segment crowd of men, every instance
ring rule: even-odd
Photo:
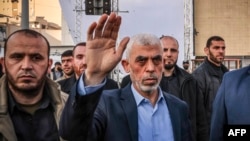
[[[174,37],[166,35],[160,37],[147,33],[140,33],[130,37],[124,37],[117,46],[117,38],[121,23],[121,17],[112,12],[110,15],[103,14],[98,21],[91,24],[88,29],[86,42],[77,43],[72,50],[67,50],[61,54],[61,62],[55,62],[52,70],[53,61],[49,58],[50,50],[50,45],[47,39],[41,34],[33,30],[27,29],[18,30],[9,35],[4,45],[4,55],[1,59],[3,74],[0,81],[0,140],[21,141],[55,141],[59,140],[82,141],[189,141],[223,141],[223,132],[226,124],[250,124],[250,112],[247,108],[250,104],[248,95],[249,67],[229,72],[223,64],[226,46],[224,39],[219,36],[212,36],[208,38],[204,51],[206,55],[203,63],[194,71],[190,73],[188,60],[183,60],[183,68],[177,65],[179,50],[179,43]],[[120,84],[108,77],[110,73],[118,63],[121,63],[124,69],[129,75],[125,76]]]

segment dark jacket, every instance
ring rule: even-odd
[[[1,62],[0,65],[0,77],[2,77],[4,73],[3,72],[3,68]]]
[[[0,80],[0,141],[17,141],[17,137],[15,131],[14,126],[9,113],[8,110],[8,100],[6,84],[6,77],[4,74]],[[53,104],[54,110],[55,108],[54,115],[58,129],[59,127],[59,121],[66,101],[68,97],[69,96],[61,91],[60,90],[58,84],[48,78],[46,78],[46,83],[47,83],[49,87],[48,86],[49,95]],[[63,141],[62,139],[59,140]]]
[[[249,96],[250,88],[249,86],[250,82],[250,66],[248,66],[241,69],[231,71],[225,74],[222,82],[219,89],[218,90],[216,97],[213,104],[213,111],[211,123],[210,137],[210,141],[226,141],[230,138],[224,140],[222,136],[227,137],[223,135],[223,131],[227,131],[231,128],[226,128],[225,124],[226,125],[250,125],[250,94]],[[243,140],[249,140],[249,126],[246,127],[247,131],[243,136],[238,135],[238,136],[234,138],[234,137],[230,136],[231,139],[238,140],[242,139]],[[234,129],[236,128],[232,128],[230,129]]]
[[[198,86],[198,85],[197,81],[193,78],[191,74],[180,68],[176,65],[175,68],[175,76],[177,77],[179,84],[179,92],[178,97],[186,102],[189,106],[190,113],[192,125],[193,132],[194,138],[197,141],[207,141],[208,139],[208,129],[205,111],[202,94]],[[167,87],[163,84],[167,84],[163,81],[167,81],[163,78],[160,84],[161,88],[163,91],[167,91]]]
[[[120,87],[123,88],[128,84],[131,82],[130,75],[125,75],[127,76],[124,76],[121,82]]]
[[[107,82],[104,87],[104,90],[116,89],[119,88],[118,83],[112,79],[108,78],[107,79],[106,78]]]
[[[70,94],[71,90],[73,86],[77,80],[74,74],[73,76],[72,76],[69,78],[68,78],[61,80],[57,81],[61,87],[61,90],[66,93],[69,94]],[[114,89],[119,88],[117,82],[112,79],[107,78],[107,80],[106,78],[107,82],[104,87],[105,90]]]
[[[88,95],[79,97],[76,93],[76,91],[72,91],[66,107],[63,112],[63,117],[60,122],[60,132],[62,136],[71,140],[78,141],[86,139],[86,128],[90,128],[89,133],[90,141],[119,141],[138,141],[138,115],[136,102],[131,89],[131,85],[127,85],[126,87],[122,89],[108,90],[96,92]],[[174,138],[175,141],[192,141],[191,127],[188,115],[188,108],[186,103],[173,96],[163,92],[164,97],[168,106],[170,116],[173,128]],[[71,127],[70,130],[66,127]]]
[[[204,100],[204,105],[205,107],[208,124],[209,128],[210,126],[211,117],[212,109],[212,105],[218,89],[222,81],[222,80],[224,73],[228,71],[228,70],[222,63],[221,67],[217,67],[208,61],[207,57],[202,64],[195,70],[194,70],[192,74],[197,81],[202,92]],[[220,71],[220,74],[218,74],[218,70],[222,70]]]
[[[205,110],[203,100],[203,96],[198,86],[197,81],[193,78],[191,74],[180,68],[176,65],[175,68],[176,77],[177,77],[179,84],[180,94],[177,94],[179,98],[185,101],[189,106],[190,116],[192,125],[194,140],[199,141],[207,141],[209,136],[207,123]],[[123,78],[121,86],[122,87],[126,86],[127,84],[131,82],[129,74]],[[161,81],[160,86],[163,91],[168,91],[166,86],[164,85],[166,80],[163,78]]]
[[[68,94],[70,93],[72,87],[77,80],[75,76],[76,75],[72,75],[71,77],[57,81],[57,82],[60,86],[62,91]]]

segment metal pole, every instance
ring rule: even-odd
[[[22,0],[22,6],[21,21],[21,28],[24,29],[29,29],[29,0]]]

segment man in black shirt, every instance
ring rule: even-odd
[[[199,86],[202,91],[202,92],[204,99],[204,104],[208,123],[208,127],[210,127],[211,116],[212,112],[212,105],[218,89],[222,81],[222,80],[224,73],[228,71],[228,69],[222,64],[224,60],[225,56],[225,51],[226,47],[225,42],[223,38],[219,36],[211,36],[207,41],[206,46],[204,50],[207,56],[204,60],[204,61],[199,67],[194,70],[192,74],[197,81],[199,82]]]
[[[163,36],[159,39],[161,39],[161,43],[163,48],[163,59],[164,69],[163,76],[161,81],[160,86],[162,90],[174,95],[185,101],[189,106],[192,126],[193,132],[194,140],[199,141],[207,141],[208,139],[208,134],[207,123],[205,115],[205,111],[204,107],[203,98],[200,90],[198,86],[197,82],[192,76],[192,75],[187,72],[176,64],[177,62],[179,51],[179,46],[178,42],[174,37],[170,36]]]
[[[40,141],[45,140],[56,141],[61,140],[58,131],[58,125],[62,110],[63,109],[68,96],[60,91],[58,84],[46,76],[51,69],[52,61],[49,57],[50,51],[50,46],[46,38],[38,32],[27,29],[22,29],[14,32],[8,37],[4,45],[4,58],[2,59],[4,74],[0,80],[0,113],[1,117],[0,124],[0,140],[17,141]]]

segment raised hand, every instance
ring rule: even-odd
[[[118,33],[121,23],[121,17],[116,15],[115,13],[111,13],[110,16],[103,14],[100,18],[97,24],[96,22],[95,22],[90,25],[88,29],[87,36],[86,57],[86,61],[87,67],[85,71],[85,80],[86,85],[92,85],[99,84],[106,76],[120,61],[123,53],[129,40],[129,38],[127,37],[123,38],[118,47],[119,48],[116,48]]]

